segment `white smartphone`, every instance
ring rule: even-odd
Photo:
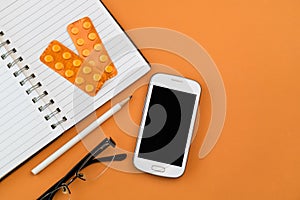
[[[155,175],[175,178],[179,177],[184,173],[191,141],[196,116],[201,92],[201,87],[196,81],[177,76],[165,74],[155,74],[151,78],[146,99],[141,122],[133,161],[136,168],[142,171]]]

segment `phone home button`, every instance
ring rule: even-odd
[[[165,168],[160,166],[154,165],[152,165],[151,169],[158,172],[165,172]]]

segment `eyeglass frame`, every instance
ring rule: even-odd
[[[116,144],[113,140],[112,138],[106,138],[100,142],[97,146],[82,159],[63,177],[52,186],[37,199],[38,200],[51,200],[59,190],[59,189],[63,188],[67,189],[67,193],[71,194],[71,192],[69,188],[69,185],[75,181],[78,178],[84,181],[85,181],[85,178],[79,172],[83,169],[93,164],[100,162],[106,162],[121,161],[127,158],[127,154],[123,153],[124,154],[118,154],[113,156],[109,156],[95,159],[97,156],[107,148],[110,146],[114,148],[115,148]]]

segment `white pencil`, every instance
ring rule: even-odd
[[[63,154],[67,151],[82,139],[85,137],[95,129],[109,118],[120,110],[132,97],[132,95],[114,106],[83,130],[77,135],[64,145],[42,162],[33,169],[31,171],[35,176]]]

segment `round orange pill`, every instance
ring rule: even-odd
[[[83,28],[85,29],[89,29],[91,27],[91,23],[87,21],[83,23]]]
[[[89,39],[93,41],[96,39],[97,35],[94,33],[89,33],[88,36]]]
[[[110,73],[113,71],[113,66],[109,65],[105,67],[105,72]]]
[[[49,63],[53,61],[53,57],[50,55],[46,55],[44,58],[45,62]]]
[[[55,69],[60,70],[64,68],[64,67],[63,63],[59,62],[58,61],[55,65]]]
[[[101,76],[100,74],[99,74],[94,74],[93,76],[93,80],[98,82],[99,80],[100,82]]]
[[[95,61],[91,60],[87,63],[91,66],[94,67],[96,65]]]
[[[54,52],[58,52],[62,49],[61,48],[60,46],[56,44],[57,45],[53,45],[52,47],[52,51]]]
[[[99,58],[100,62],[106,62],[108,58],[106,55],[101,55]]]
[[[63,54],[63,58],[67,60],[71,58],[71,53],[67,52],[64,52]]]
[[[92,92],[94,90],[94,86],[90,84],[87,84],[85,88],[86,91],[88,92]]]
[[[80,62],[82,61],[77,59],[73,61],[73,66],[78,67],[80,66],[82,62]]]
[[[79,29],[77,27],[73,27],[71,30],[71,33],[75,35],[77,35],[79,33]]]
[[[84,49],[82,52],[82,55],[86,57],[90,55],[90,51],[88,49]]]
[[[76,77],[75,82],[77,85],[80,85],[84,83],[84,79],[81,77]]]
[[[66,70],[65,72],[65,76],[68,78],[72,77],[74,75],[74,71],[72,70]]]
[[[101,43],[100,45],[99,43],[94,45],[94,49],[97,51],[101,51],[102,49]]]
[[[84,45],[84,39],[80,38],[77,40],[77,44],[80,46]]]
[[[91,73],[92,69],[90,67],[86,66],[82,68],[84,69],[82,70],[84,74],[88,74]]]

